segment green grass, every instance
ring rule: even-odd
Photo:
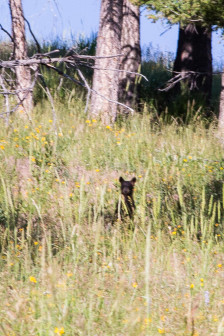
[[[33,126],[21,117],[12,116],[8,130],[1,121],[0,133],[0,334],[6,336],[92,335],[181,335],[219,336],[224,335],[223,311],[224,303],[223,277],[224,273],[223,218],[224,205],[223,172],[223,149],[217,137],[215,125],[206,128],[200,120],[186,126],[166,125],[159,119],[155,125],[154,118],[147,111],[112,127],[107,127],[83,115],[83,102],[77,99],[68,105],[56,104],[58,118],[57,133],[53,127],[51,112],[48,104],[37,105],[33,113]],[[126,179],[136,176],[137,181],[134,195],[137,207],[133,223],[118,221],[112,225],[116,203],[119,198],[119,185],[118,180],[121,175]]]

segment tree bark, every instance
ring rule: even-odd
[[[139,6],[134,5],[128,0],[123,0],[123,19],[122,26],[121,49],[121,53],[125,55],[121,59],[120,70],[124,70],[134,72],[139,72],[141,63],[140,35],[140,15]],[[124,72],[120,72],[119,79],[119,101],[130,107],[134,107],[136,104],[138,96],[138,87],[136,75]]]
[[[224,73],[222,73],[221,80],[221,89],[220,98],[219,111],[218,126],[219,130],[223,133],[224,131]],[[223,70],[224,72],[224,69]]]
[[[21,0],[9,0],[9,4],[11,16],[12,24],[12,34],[14,42],[14,55],[13,55],[16,60],[27,59],[27,46],[25,34],[25,25],[22,5]],[[18,97],[19,101],[22,101],[21,105],[24,109],[19,111],[28,113],[32,110],[33,106],[32,92],[28,91],[32,84],[31,81],[31,72],[29,68],[24,66],[19,66],[15,68],[16,76],[16,82],[17,90],[19,90]]]
[[[187,71],[198,72],[202,74],[194,74],[187,80],[189,88],[191,92],[200,92],[205,99],[208,104],[211,97],[212,79],[212,65],[211,42],[211,29],[198,25],[191,23],[186,26],[179,28],[179,35],[177,53],[174,65],[174,75],[176,74],[175,72],[180,72],[183,76]]]
[[[106,56],[120,54],[121,48],[122,17],[122,12],[123,0],[102,0],[101,3],[100,19],[99,30],[97,40],[96,56]],[[93,89],[110,100],[118,101],[119,76],[118,72],[107,70],[99,70],[95,69],[93,79]],[[100,118],[106,124],[111,124],[116,120],[117,112],[117,105],[108,101],[101,97],[93,93],[91,99],[91,115],[95,118]],[[119,65],[119,58],[114,58],[110,59],[97,59],[95,63],[95,68],[108,69],[118,69]]]

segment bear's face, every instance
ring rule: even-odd
[[[135,177],[130,180],[131,181],[126,181],[121,177],[120,176],[119,181],[121,184],[121,191],[122,195],[127,196],[132,196],[135,183],[136,183],[136,179]]]

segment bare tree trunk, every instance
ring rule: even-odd
[[[188,85],[191,92],[201,92],[207,102],[209,102],[211,96],[212,78],[212,65],[211,42],[211,29],[198,25],[191,23],[184,27],[180,27],[179,32],[179,36],[177,53],[174,65],[174,72],[179,72],[184,74],[185,72],[189,71],[201,73],[202,74],[193,74],[188,80]]]
[[[101,3],[100,22],[97,40],[96,56],[105,56],[120,54],[121,44],[122,18],[122,10],[123,0],[102,0]],[[118,100],[119,73],[115,71],[105,70],[99,70],[95,69],[93,79],[93,90],[95,90],[110,100]],[[93,117],[100,117],[104,124],[109,124],[115,121],[117,114],[117,105],[108,101],[93,93],[91,100],[91,113]],[[112,58],[108,59],[104,59],[97,59],[95,63],[95,68],[108,69],[118,69],[119,65],[119,58]]]
[[[219,112],[218,125],[219,129],[223,134],[224,130],[224,73],[222,73],[221,82],[221,90],[220,97]],[[224,69],[223,70],[224,72]]]
[[[27,46],[25,34],[25,25],[22,5],[21,0],[9,0],[9,5],[11,14],[12,24],[12,32],[14,43],[14,58],[19,60],[27,58]],[[22,105],[25,112],[28,113],[32,110],[33,105],[32,92],[28,91],[31,86],[31,73],[29,68],[24,66],[18,66],[15,71],[16,71],[17,90],[22,90],[18,95],[19,101],[22,101]]]
[[[139,6],[134,5],[128,0],[124,0],[123,5],[123,21],[122,26],[121,49],[121,53],[124,55],[121,60],[120,70],[124,70],[134,72],[139,72],[140,68],[141,60],[140,37],[140,15]],[[119,79],[119,101],[132,108],[136,104],[138,96],[138,89],[137,78],[135,74],[129,74],[125,72],[120,72]]]

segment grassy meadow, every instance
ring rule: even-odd
[[[223,148],[217,134],[216,125],[212,124],[208,127],[199,119],[186,125],[166,124],[145,107],[145,111],[113,126],[103,126],[99,121],[90,119],[83,113],[84,107],[82,100],[74,99],[65,104],[57,103],[56,107],[58,121],[55,129],[50,107],[47,103],[37,104],[32,117],[32,124],[21,116],[12,115],[7,129],[2,119],[0,127],[0,330],[2,336],[104,335],[129,336],[147,335],[198,336],[224,336],[224,259],[223,228],[224,198],[223,175],[224,169]],[[118,221],[114,216],[116,204],[119,198],[119,176],[129,179],[136,175],[137,181],[134,194],[136,209],[134,220]]]

